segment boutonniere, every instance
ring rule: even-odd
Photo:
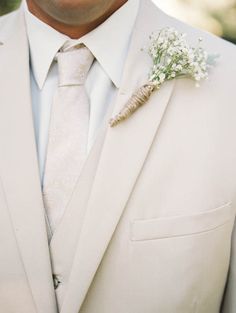
[[[114,118],[110,119],[109,123],[112,128],[129,117],[140,107],[147,102],[153,92],[159,90],[162,85],[167,81],[179,78],[189,78],[196,81],[196,86],[199,86],[199,82],[203,79],[207,79],[208,77],[209,68],[215,64],[215,59],[219,56],[215,55],[209,55],[201,46],[202,39],[200,37],[196,47],[191,47],[186,40],[186,34],[180,33],[176,30],[172,28],[164,28],[156,34],[152,33],[150,37],[151,44],[148,51],[153,61],[153,66],[150,72],[148,81],[135,92],[122,109]]]

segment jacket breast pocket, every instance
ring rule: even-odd
[[[232,206],[231,202],[227,203],[214,209],[191,215],[178,216],[168,217],[149,219],[139,220],[135,220],[131,222],[131,228],[130,235],[132,241],[139,241],[159,239],[192,235],[210,231],[222,226],[235,218],[235,210]]]

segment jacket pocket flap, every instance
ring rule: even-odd
[[[161,239],[170,237],[190,235],[212,230],[224,224],[232,218],[235,210],[232,208],[231,201],[215,209],[196,214],[186,216],[179,216],[159,218],[155,219],[135,220],[131,223],[131,240],[136,241],[157,239]]]

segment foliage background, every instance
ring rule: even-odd
[[[153,0],[156,4],[167,12],[176,17],[185,21],[190,24],[207,30],[214,33],[219,36],[236,43],[236,0]],[[0,0],[0,16],[15,9],[19,6],[20,0]]]
[[[153,0],[154,2],[165,10],[172,15],[177,17],[194,26],[202,28],[226,39],[236,43],[236,0]]]
[[[0,0],[0,15],[2,15],[7,13],[17,8],[19,4],[20,1],[18,0]]]

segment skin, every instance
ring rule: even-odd
[[[27,0],[28,7],[31,13],[37,17],[41,20],[60,32],[68,36],[73,39],[77,39],[81,37],[95,28],[102,23],[111,15],[123,5],[128,0]]]

